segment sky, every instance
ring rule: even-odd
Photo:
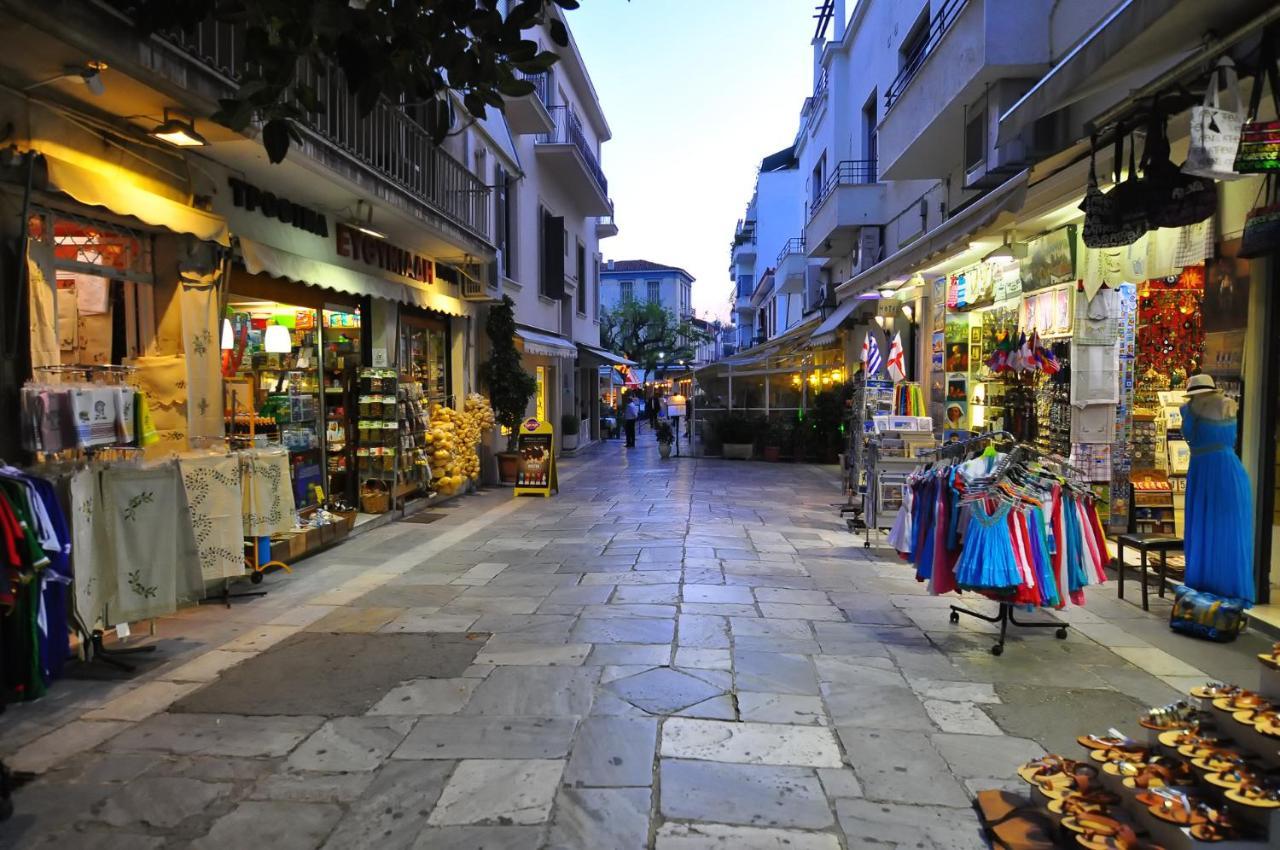
[[[729,319],[729,246],[736,222],[746,210],[760,159],[794,142],[800,106],[812,88],[812,40],[816,0],[581,0],[581,7],[567,16],[614,136],[601,151],[620,234],[599,244],[605,259],[646,259],[683,268],[695,277],[693,304],[697,315]]]

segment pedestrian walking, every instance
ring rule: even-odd
[[[635,447],[637,421],[641,415],[640,404],[634,395],[628,401],[624,409],[623,416],[624,425],[626,436],[625,447]]]

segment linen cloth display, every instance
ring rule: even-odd
[[[235,456],[185,457],[179,461],[203,578],[206,583],[239,576],[244,573],[244,553],[241,545],[242,523],[240,513],[242,506],[240,462]]]
[[[27,260],[29,316],[30,320],[30,342],[31,366],[35,368],[60,364],[61,359],[59,335],[59,316],[55,277],[46,275],[44,269],[29,253]]]
[[[1121,314],[1121,305],[1118,289],[1105,288],[1100,290],[1091,298],[1077,297],[1075,301],[1073,341],[1080,345],[1113,345],[1119,340],[1119,325]]]
[[[1081,345],[1073,341],[1071,348],[1071,403],[1078,408],[1093,404],[1117,404],[1119,400],[1119,363],[1115,345]]]
[[[67,479],[74,576],[74,602],[76,610],[88,628],[93,629],[105,624],[103,619],[105,608],[114,599],[114,573],[103,572],[111,561],[104,554],[105,536],[101,533],[103,527],[98,513],[100,504],[99,469],[94,467],[79,470]]]
[[[241,463],[243,535],[247,537],[261,537],[289,530],[293,527],[295,504],[290,480],[288,452],[282,448],[253,449],[239,453]]]
[[[1094,404],[1073,410],[1071,422],[1071,441],[1076,443],[1111,444],[1115,441],[1116,419],[1116,410],[1114,405],[1106,404]]]
[[[158,439],[146,456],[150,459],[156,459],[174,452],[182,453],[188,449],[187,382],[186,359],[184,355],[166,355],[133,358],[125,362],[136,370],[128,376],[130,385],[145,395],[148,408]]]
[[[219,302],[215,276],[193,280],[185,279],[179,283],[179,296],[183,329],[187,384],[187,426],[189,435],[195,437],[219,438],[224,435],[220,336]]]

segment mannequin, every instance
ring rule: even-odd
[[[1182,407],[1182,433],[1191,450],[1191,459],[1187,477],[1185,527],[1186,584],[1194,589],[1240,600],[1250,606],[1254,600],[1253,527],[1253,506],[1251,488],[1247,474],[1235,453],[1237,404],[1221,393],[1210,375],[1194,375],[1188,381],[1185,393],[1188,400]]]

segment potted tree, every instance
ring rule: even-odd
[[[670,456],[675,439],[675,434],[670,421],[666,419],[661,419],[655,433],[658,445],[660,456],[667,459]]]
[[[578,439],[580,431],[581,422],[575,414],[566,413],[561,416],[562,449],[565,451],[574,451],[578,446]]]
[[[497,453],[500,483],[513,485],[516,481],[518,456],[516,450],[518,429],[524,418],[529,401],[537,390],[536,379],[523,369],[515,342],[514,303],[508,295],[502,301],[490,307],[486,323],[486,331],[490,341],[490,353],[488,359],[479,365],[479,377],[488,389],[496,423],[507,430],[507,451]]]
[[[766,429],[762,451],[763,459],[768,462],[778,462],[781,457],[783,447],[789,444],[792,438],[792,430],[786,422],[780,420],[769,423]]]
[[[744,414],[728,413],[718,421],[718,436],[722,446],[722,458],[750,460],[754,453],[754,445],[759,423]]]

